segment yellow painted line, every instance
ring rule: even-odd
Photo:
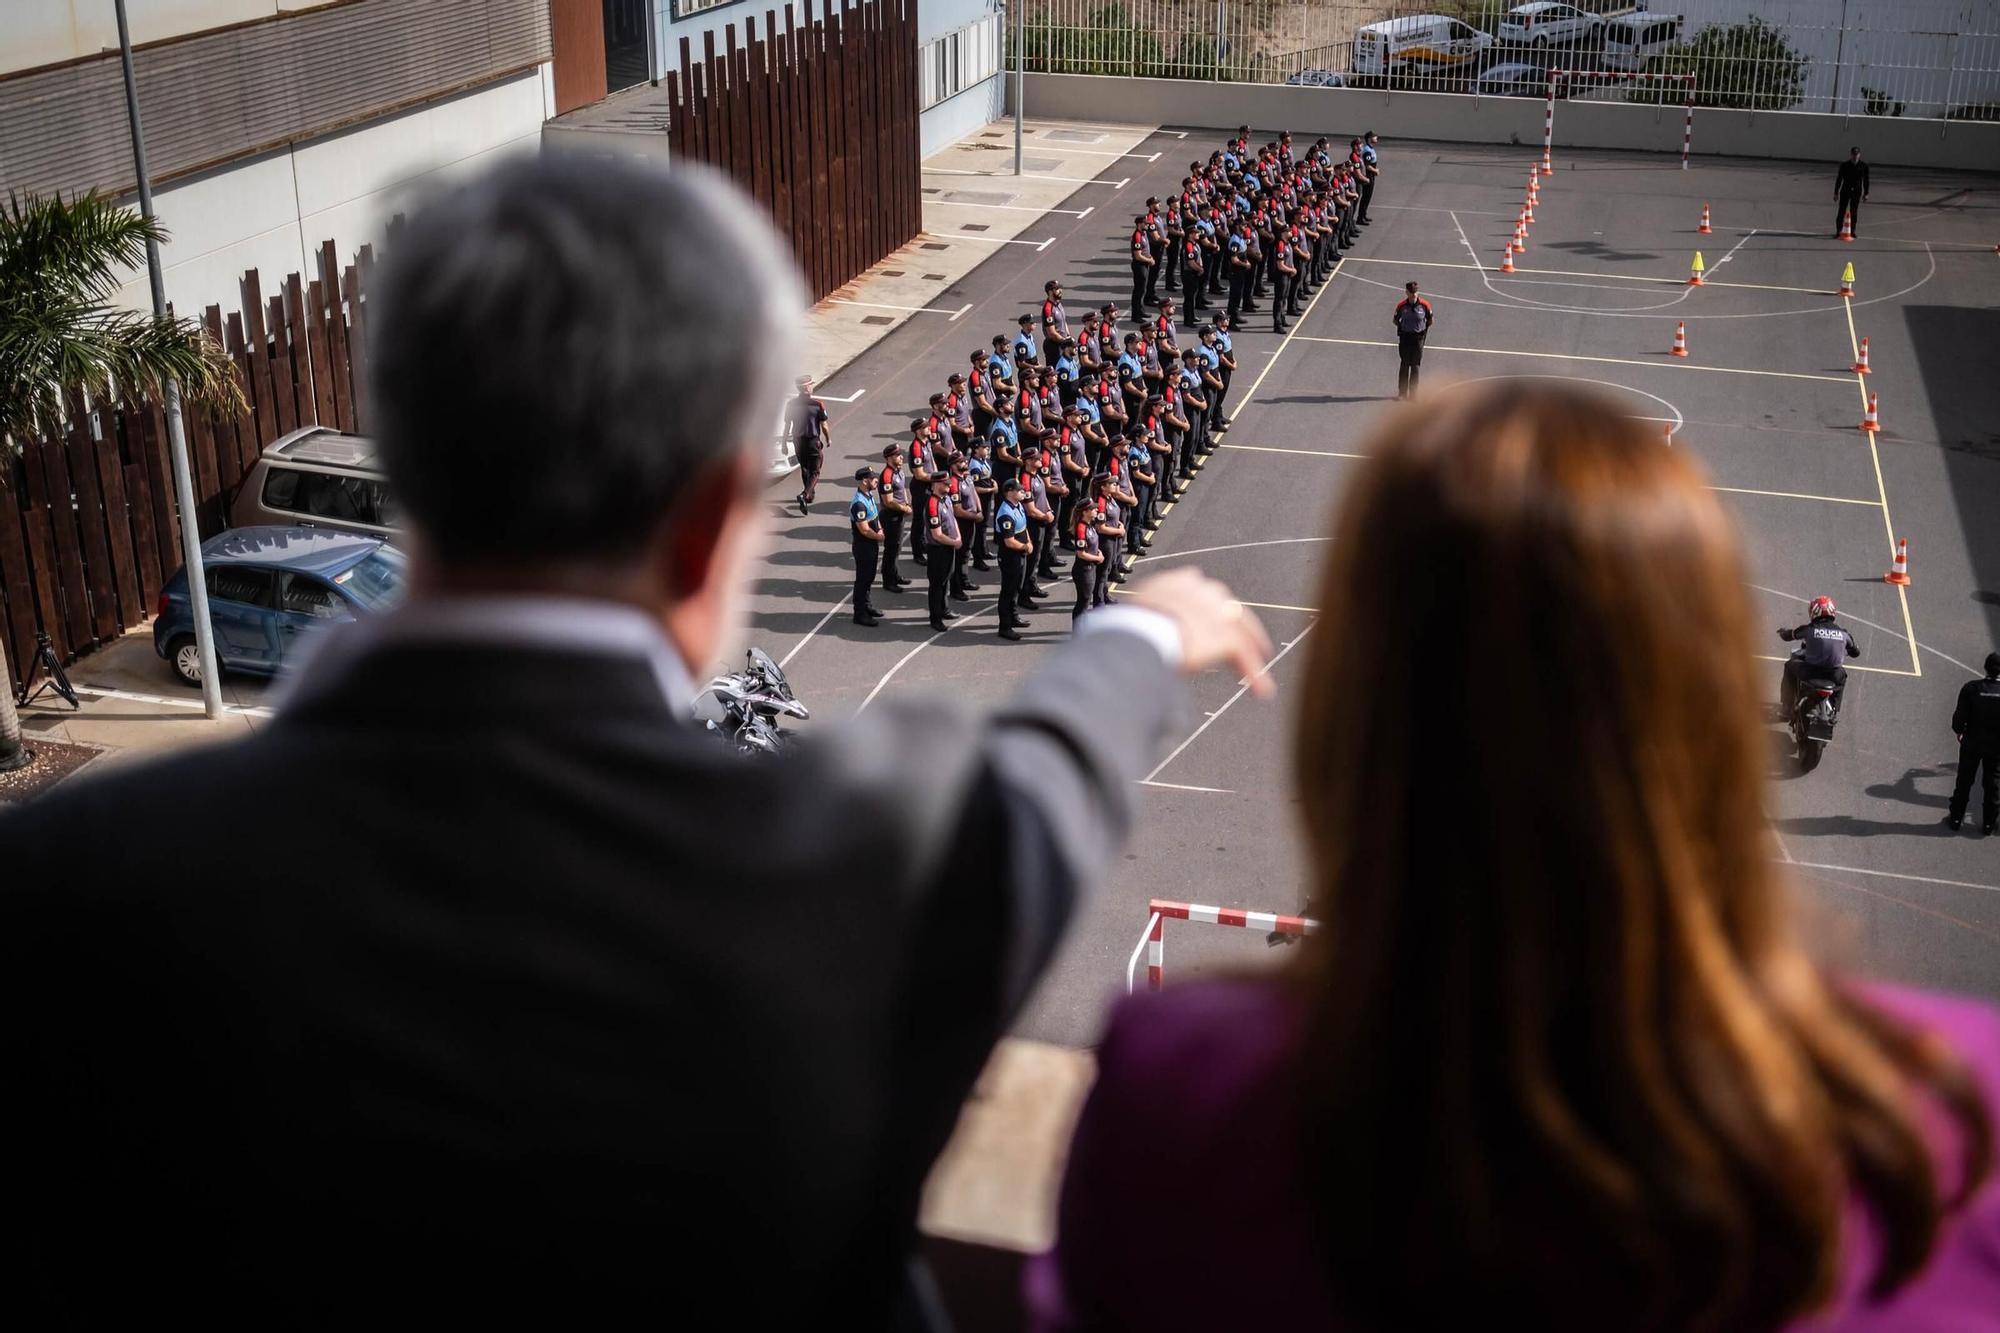
[[[1503,279],[1524,275],[1595,278],[1683,286],[1689,285],[1684,278],[1587,271],[1549,270],[1519,268],[1512,274],[1504,274],[1481,265],[1436,261],[1414,261],[1373,258],[1350,257],[1352,262],[1381,264],[1404,267],[1428,267],[1485,272]],[[1702,286],[1755,290],[1763,290],[1827,296],[1836,294],[1825,289],[1731,282],[1707,278]]]
[[[1860,665],[1850,663],[1844,668],[1849,671],[1856,671],[1903,677],[1918,677],[1921,672]],[[1790,658],[1765,654],[1753,654],[1757,659],[1774,662],[1786,662]]]
[[[1728,493],[1743,494],[1874,507],[1879,507],[1879,501],[1801,493],[1721,486],[1708,486],[1710,490]]]
[[[1274,604],[1249,601],[1241,601],[1240,605],[1256,609],[1262,609],[1301,612],[1309,614],[1319,614],[1319,608],[1282,604]]]
[[[1217,446],[1222,449],[1234,449],[1278,454],[1299,455],[1360,460],[1367,457],[1360,454],[1334,451],[1294,449],[1276,447],[1227,444]]]
[[[1888,505],[1877,445],[1875,431],[1865,431],[1874,472],[1884,521],[1888,553],[1892,562],[1896,552],[1896,534]],[[1907,587],[1893,584],[1896,588],[1905,625],[1905,639],[1909,644],[1914,676],[1922,674],[1907,594]],[[1855,362],[1859,361],[1859,343],[1853,318],[1851,297],[1842,297],[1842,304],[1850,335],[1850,349]],[[1853,376],[1860,394],[1862,409],[1865,415],[1869,396],[1865,377],[1857,372]]]
[[[1846,383],[1846,376],[1700,365],[1652,360],[1475,347],[1436,346],[1428,349],[1437,351],[1638,366],[1676,372],[1724,373],[1751,376],[1785,378],[1821,382]],[[1394,341],[1304,336],[1303,341],[1342,345],[1391,348],[1398,346]]]

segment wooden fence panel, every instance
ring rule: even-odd
[[[40,494],[35,496],[36,508],[47,519],[49,536],[53,549],[55,577],[51,580],[61,612],[61,627],[47,626],[62,652],[66,654],[96,646],[90,622],[84,571],[84,559],[70,496],[74,494],[64,438],[43,438],[39,443],[42,483]]]
[[[20,466],[10,459],[0,459],[0,598],[4,598],[4,607],[0,607],[0,641],[5,644],[7,660],[14,672],[23,677],[35,645],[35,635],[40,624],[36,609],[24,516],[25,500]],[[0,683],[11,689],[12,680]]]
[[[110,561],[107,574],[115,600],[117,623],[120,631],[138,626],[150,611],[150,604],[144,601],[140,583],[137,555],[135,550],[119,440],[119,413],[108,404],[96,414],[100,430],[94,442],[96,479],[102,508],[101,524],[108,540]]]
[[[167,434],[163,410],[158,400],[149,398],[145,402],[140,421],[143,465],[146,472],[156,549],[161,563],[162,582],[182,565],[177,513],[168,454]]]
[[[332,391],[331,413],[321,418],[343,432],[354,432],[353,388],[340,278],[340,268],[334,240],[327,239],[319,251],[320,283],[326,301],[324,324],[328,349],[329,375]]]

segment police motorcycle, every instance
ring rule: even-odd
[[[793,742],[794,734],[779,727],[779,718],[809,719],[809,710],[795,696],[781,668],[765,652],[754,647],[748,650],[744,670],[715,676],[695,699],[694,713],[709,732],[722,738],[743,754],[777,754]]]
[[[1832,672],[1821,670],[1800,671],[1795,685],[1788,670],[1781,693],[1781,702],[1785,707],[1787,724],[1792,735],[1801,772],[1809,773],[1817,767],[1827,744],[1831,741],[1839,712],[1840,682]],[[1816,597],[1809,610],[1813,622],[1832,617],[1834,608],[1830,599]],[[1795,631],[1781,627],[1778,632],[1780,638],[1791,640]],[[1800,650],[1795,650],[1793,660],[1800,658]]]

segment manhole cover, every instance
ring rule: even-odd
[[[941,281],[945,279],[946,275],[939,273],[928,273],[921,276],[923,281]]]
[[[1004,192],[953,189],[945,191],[939,196],[943,201],[967,204],[1009,204],[1019,197],[1016,193]]]
[[[895,322],[893,317],[878,315],[870,315],[862,318],[861,322],[868,325],[889,325]]]
[[[920,248],[933,251],[941,251],[949,248],[948,243],[931,242],[921,243]]]
[[[1102,133],[1077,130],[1055,130],[1045,133],[1042,137],[1048,142],[1083,144],[1093,144],[1102,142],[1105,137]]]
[[[989,229],[988,224],[962,224],[960,230],[967,232],[983,232]]]
[[[883,270],[880,276],[889,277],[900,277],[905,275],[905,271],[901,270]]]

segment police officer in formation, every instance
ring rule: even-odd
[[[1165,510],[1186,491],[1230,425],[1225,406],[1237,366],[1233,341],[1242,314],[1268,298],[1276,332],[1331,275],[1362,224],[1378,168],[1371,135],[1354,141],[1342,160],[1323,138],[1300,154],[1287,135],[1254,149],[1246,127],[1206,161],[1192,161],[1176,195],[1150,198],[1128,237],[1134,286],[1127,330],[1115,304],[1090,309],[1072,326],[1059,280],[1045,282],[1038,310],[1020,314],[1014,335],[995,334],[909,423],[909,439],[883,448],[881,466],[859,472],[850,515],[856,569],[854,619],[868,626],[882,621],[869,596],[877,571],[888,593],[908,587],[896,564],[906,527],[910,557],[925,570],[930,627],[944,631],[980,586],[970,576],[999,564],[998,636],[1016,641],[1049,582],[1067,569],[1076,590],[1072,618],[1108,603],[1160,529]],[[792,415],[796,434],[826,443],[825,415],[804,381]]]

